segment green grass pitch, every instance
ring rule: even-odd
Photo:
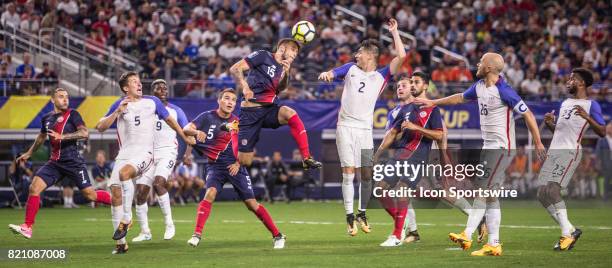
[[[0,267],[208,267],[235,267],[239,266],[260,267],[435,267],[466,267],[470,266],[493,267],[519,266],[524,267],[612,267],[612,210],[609,204],[598,202],[570,202],[569,219],[585,232],[573,250],[568,252],[554,252],[551,247],[561,233],[544,209],[531,202],[503,201],[501,237],[505,249],[502,257],[471,257],[468,252],[457,250],[447,237],[448,232],[461,231],[467,218],[455,209],[416,209],[422,241],[395,248],[382,248],[378,246],[392,230],[391,220],[383,210],[370,210],[368,214],[374,230],[369,234],[360,233],[352,238],[346,235],[342,204],[337,202],[317,203],[265,204],[280,229],[288,237],[285,250],[273,250],[271,238],[264,226],[239,202],[215,202],[199,248],[192,248],[186,242],[191,236],[195,222],[196,206],[192,204],[182,207],[172,207],[177,231],[172,241],[163,241],[163,223],[160,210],[156,207],[149,207],[150,224],[154,240],[142,243],[131,243],[128,254],[117,256],[110,255],[113,248],[110,208],[106,207],[94,209],[83,207],[79,209],[43,208],[38,215],[33,238],[28,240],[13,235],[6,226],[10,223],[22,223],[24,210],[0,209],[0,223],[4,230],[0,232],[0,248],[69,248],[69,259],[65,261],[14,261],[0,260]],[[127,236],[130,240],[138,234],[139,228],[135,225]],[[475,243],[472,250],[480,246]]]

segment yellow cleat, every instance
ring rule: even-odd
[[[561,236],[559,242],[559,250],[565,251],[563,250],[569,250],[573,243],[574,243],[575,239],[572,237]]]
[[[467,250],[471,247],[472,243],[472,240],[467,237],[464,232],[463,232],[459,234],[453,233],[449,233],[449,238],[451,241],[456,243],[460,245],[463,250]]]
[[[488,244],[485,244],[482,249],[475,251],[471,252],[471,256],[501,256],[502,254],[502,245],[500,244],[496,246],[492,246]]]
[[[369,225],[367,217],[365,214],[366,213],[359,213],[357,216],[357,221],[361,229],[364,233],[370,233],[371,231],[371,229]]]
[[[353,221],[347,224],[347,231],[350,236],[356,236],[358,232],[357,223],[357,221]]]

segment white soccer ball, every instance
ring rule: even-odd
[[[300,21],[295,24],[292,29],[292,35],[293,39],[299,42],[304,43],[308,43],[312,41],[315,37],[315,28],[314,26],[311,22],[303,20],[305,21]]]

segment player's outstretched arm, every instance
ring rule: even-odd
[[[399,133],[397,129],[393,128],[392,128],[386,132],[382,142],[381,143],[375,153],[373,157],[375,165],[378,161],[378,160],[382,154],[383,153],[388,149],[395,140],[398,134]]]
[[[388,21],[389,30],[392,35],[394,43],[395,50],[397,53],[397,57],[393,58],[390,64],[390,74],[395,75],[401,68],[402,64],[406,58],[406,54],[405,50],[404,45],[399,34],[398,28],[398,24],[396,20],[392,18]]]
[[[466,102],[464,98],[463,93],[459,93],[446,97],[438,99],[433,99],[433,100],[421,98],[415,98],[413,102],[413,103],[422,105],[425,107],[430,107],[436,105],[436,106],[445,105],[454,105],[461,104]]]
[[[249,87],[247,82],[244,76],[244,72],[249,71],[250,67],[246,60],[242,59],[230,67],[230,72],[237,86],[237,89],[243,94],[244,98],[248,101],[254,97],[254,93]]]
[[[33,152],[37,151],[40,146],[44,143],[47,137],[46,133],[40,132],[34,142],[29,149],[18,158],[17,157],[16,162],[27,161],[31,156]]]
[[[185,134],[183,130],[175,119],[169,116],[163,120],[165,120],[165,121],[188,145],[193,145],[196,143],[194,138]]]
[[[544,159],[545,157],[545,148],[542,142],[541,143],[541,138],[539,130],[536,119],[532,112],[529,110],[523,113],[523,114],[526,124],[532,136],[536,151],[536,153],[540,159]]]

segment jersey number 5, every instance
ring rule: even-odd
[[[216,126],[217,125],[211,125],[207,133],[207,137],[205,138],[210,139],[212,139],[214,135],[214,130]]]

